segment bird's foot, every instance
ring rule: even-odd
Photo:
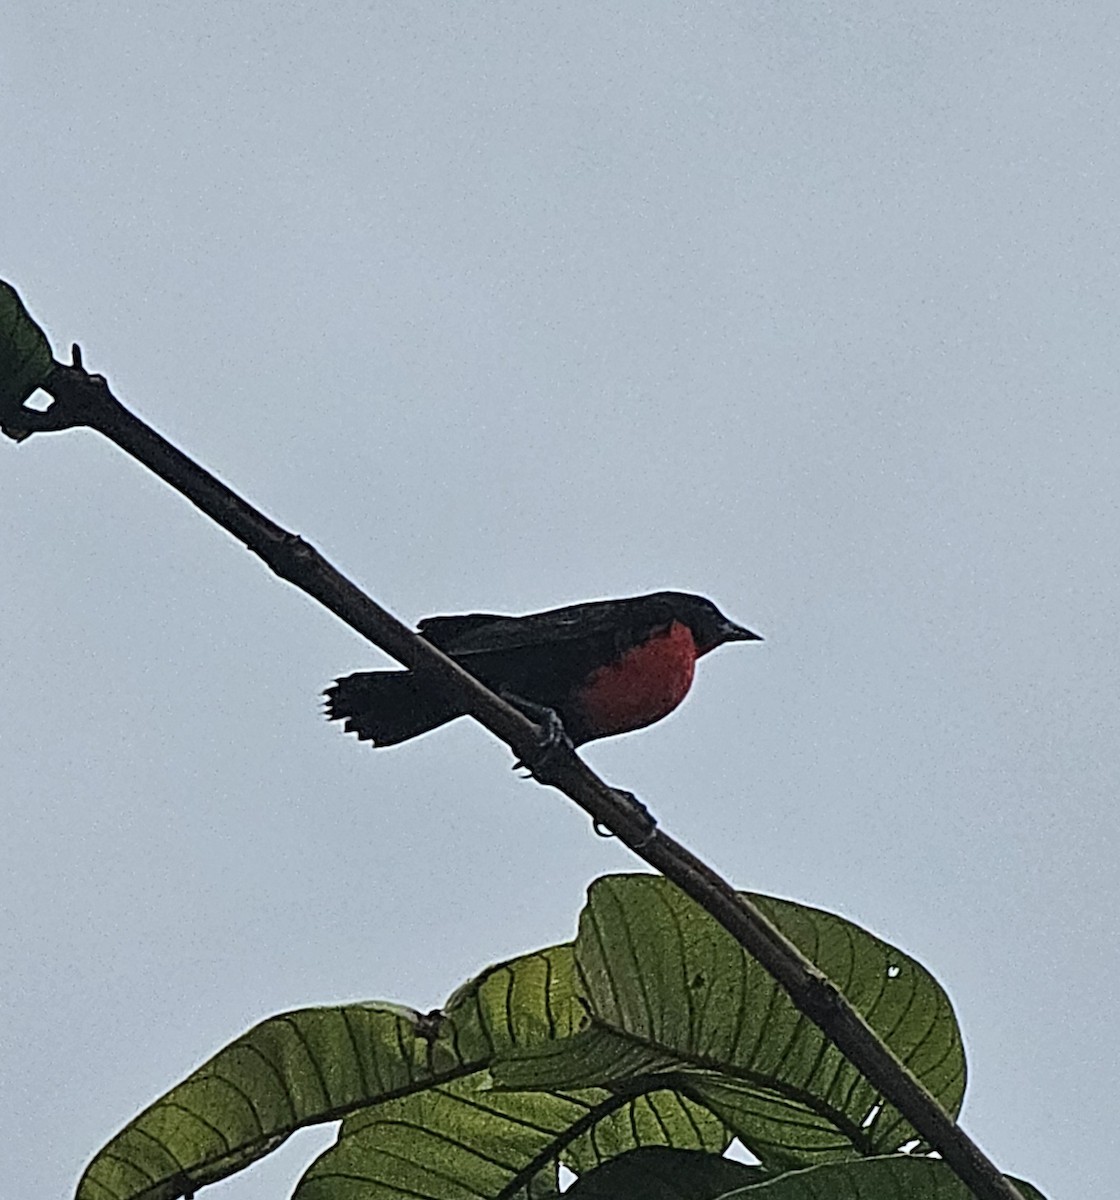
[[[519,759],[513,766],[514,770],[525,769],[527,778],[531,777],[543,784],[549,784],[549,766],[555,762],[558,755],[568,751],[574,751],[574,746],[558,713],[553,709],[507,692],[501,692],[501,698],[538,725],[537,744],[530,759]]]

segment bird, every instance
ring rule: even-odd
[[[416,632],[536,722],[543,716],[556,720],[572,746],[640,729],[668,716],[683,700],[691,687],[697,659],[725,643],[763,641],[760,635],[730,620],[706,597],[678,591],[661,591],[639,596],[582,603],[519,616],[485,613],[427,617],[419,622]],[[399,744],[465,715],[465,708],[410,670],[361,671],[338,679],[325,691],[327,719],[343,722],[343,729],[379,748]]]

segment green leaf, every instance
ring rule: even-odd
[[[423,1017],[410,1010],[380,1003],[302,1010],[270,1018],[232,1043],[136,1118],[93,1159],[78,1186],[78,1200],[172,1200],[232,1174],[272,1151],[299,1127],[346,1118],[343,1128],[352,1133],[367,1123],[385,1122],[404,1096],[431,1089],[429,1104],[439,1099],[438,1084],[472,1076],[471,1089],[489,1085],[489,1077],[481,1074],[496,1053],[572,1032],[587,1021],[584,1007],[577,1002],[571,945],[554,947],[491,968],[454,994],[446,1012]],[[519,1101],[529,1111],[544,1103],[536,1093]],[[587,1103],[575,1104],[575,1121],[586,1115]]]
[[[775,1176],[758,1167],[751,1167],[716,1156],[661,1149],[648,1149],[627,1154],[583,1176],[565,1194],[573,1200],[973,1200],[971,1193],[942,1161],[922,1157],[890,1156],[840,1164],[828,1164]],[[1025,1200],[1045,1200],[1041,1193],[1030,1185],[1014,1180]]]
[[[300,1010],[270,1018],[230,1044],[137,1117],[93,1159],[79,1183],[76,1200],[173,1200],[242,1169],[276,1148],[296,1129],[311,1124],[336,1120],[357,1108],[387,1097],[397,1096],[471,1069],[434,1041],[423,1017],[395,1005],[360,1005]]]
[[[728,1141],[721,1125],[700,1108],[693,1117],[683,1113],[686,1103],[671,1093],[629,1099],[600,1089],[569,1093],[496,1091],[490,1087],[487,1072],[377,1105],[345,1122],[337,1144],[323,1153],[304,1176],[293,1200],[459,1200],[466,1196],[508,1200],[555,1194],[560,1161],[584,1169],[644,1142],[662,1145],[675,1133],[688,1144],[702,1143],[705,1127],[716,1134],[708,1139],[721,1149]]]
[[[462,1197],[522,1197],[539,1194],[550,1185],[556,1193],[557,1150],[571,1130],[587,1119],[592,1106],[578,1098],[544,1093],[503,1093],[490,1090],[485,1072],[471,1077],[382,1104],[362,1114],[360,1121],[345,1123],[337,1145],[324,1152],[300,1181],[293,1200],[402,1200],[406,1197],[427,1200],[458,1200]]]
[[[579,1095],[620,1095],[632,1097],[624,1107],[602,1113],[596,1123],[563,1151],[562,1162],[578,1173],[639,1147],[664,1146],[721,1153],[728,1146],[732,1135],[710,1108],[681,1089],[682,1078],[674,1071],[680,1061],[655,1047],[645,1046],[598,1027],[559,1040],[521,1048],[510,1057],[497,1059],[491,1069],[497,1088],[530,1090],[556,1084],[560,1090],[575,1089]]]
[[[735,1188],[772,1179],[762,1168],[747,1165],[713,1154],[659,1147],[649,1147],[633,1151],[581,1176],[565,1195],[570,1200],[716,1200]]]
[[[344,1118],[337,1145],[327,1150],[304,1176],[296,1200],[385,1200],[412,1197],[436,1200],[471,1195],[521,1197],[556,1194],[558,1163],[585,1170],[636,1146],[672,1144],[721,1151],[731,1140],[720,1120],[698,1105],[665,1090],[655,1095],[618,1095],[604,1088],[518,1091],[494,1089],[490,1070],[396,1100],[368,1106]],[[589,1019],[578,991],[571,945],[559,945],[491,967],[461,989],[448,1001],[437,1044],[459,1060],[503,1062],[505,1055],[531,1054],[540,1047],[577,1040]]]
[[[720,1117],[767,1167],[784,1169],[896,1151],[917,1135],[793,1004],[768,974],[695,904],[660,877],[636,875],[604,877],[592,885],[574,948],[594,1026],[621,1039],[612,1051],[609,1041],[599,1047],[598,1075],[585,1037],[566,1064],[562,1047],[551,1047],[551,1066],[543,1061],[544,1050],[534,1052],[541,1086],[556,1088],[610,1084],[612,1057],[632,1071],[674,1074],[679,1089]],[[956,1115],[964,1092],[965,1062],[960,1034],[947,996],[928,972],[912,959],[852,923],[820,910],[759,895],[750,898],[820,967],[949,1112]],[[497,1068],[504,1083],[516,1077],[512,1068]]]
[[[788,1173],[778,1178],[723,1193],[717,1200],[973,1200],[973,1194],[942,1161],[929,1158],[895,1155],[842,1164],[829,1164]],[[1027,1200],[1046,1200],[1035,1187],[1018,1180],[1011,1180]],[[639,1193],[619,1192],[616,1200],[625,1200]],[[709,1194],[701,1191],[700,1196],[707,1200]],[[682,1192],[683,1197],[693,1193]]]
[[[567,1037],[588,1026],[589,1020],[575,969],[572,945],[567,943],[540,950],[490,967],[456,991],[447,1001],[442,1033],[455,1057],[489,1062],[494,1058]]]
[[[539,1090],[540,1061],[559,1051],[566,1058],[568,1082],[551,1093],[580,1105],[571,1112],[580,1127],[555,1129],[551,1152],[575,1171],[590,1168],[633,1148],[658,1144],[722,1152],[731,1140],[722,1122],[697,1103],[669,1092],[655,1081],[648,1087],[620,1095],[610,1090],[583,1086],[570,1072],[573,1049],[597,1042],[576,972],[573,946],[564,943],[491,968],[454,995],[447,1005],[447,1035],[454,1038],[456,1052],[475,1059],[491,1054],[490,1076],[508,1090],[506,1069],[518,1070],[518,1064],[529,1063],[523,1087],[513,1086],[512,1093],[528,1093],[519,1103],[532,1106],[532,1092]],[[593,1061],[588,1074],[628,1085],[631,1074],[613,1058],[614,1072],[605,1072]],[[369,1113],[358,1113],[344,1125],[344,1132],[359,1127]]]
[[[79,1186],[78,1200],[174,1200],[251,1164],[303,1125],[342,1118],[339,1141],[313,1164],[299,1185],[298,1200],[460,1200],[465,1196],[534,1200],[557,1195],[559,1163],[585,1175],[636,1148],[660,1146],[720,1153],[737,1132],[770,1171],[876,1153],[884,1142],[893,1150],[911,1132],[803,1018],[755,963],[696,906],[656,877],[638,876],[603,879],[593,886],[576,943],[555,946],[491,967],[455,993],[444,1011],[424,1016],[392,1006],[372,1004],[297,1011],[265,1022],[226,1048],[126,1127],[92,1162]],[[846,921],[800,905],[755,898],[832,978],[955,1113],[964,1077],[959,1035],[942,991],[916,963]]]
[[[505,1056],[496,1060],[492,1068],[496,1086],[513,1090],[555,1087],[567,1088],[635,1086],[637,1080],[648,1080],[651,1086],[662,1087],[683,1063],[675,1052],[652,1043],[644,1043],[607,1027],[596,1026],[563,1038],[509,1050]]]
[[[45,380],[53,365],[53,356],[46,335],[30,316],[14,288],[4,281],[0,281],[0,419],[6,420],[12,411],[19,408]]]
[[[728,1147],[732,1139],[724,1124],[709,1109],[677,1091],[667,1089],[645,1091],[616,1108],[604,1107],[591,1127],[568,1145],[561,1156],[564,1164],[579,1174],[601,1165],[622,1154],[649,1148],[675,1148],[684,1151],[703,1151],[718,1155]],[[610,1096],[610,1091],[594,1090],[576,1094]]]

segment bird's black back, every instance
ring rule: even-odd
[[[617,661],[626,651],[644,642],[651,634],[686,616],[679,601],[693,599],[681,593],[664,592],[623,600],[589,602],[522,616],[478,613],[446,617],[431,617],[420,622],[418,632],[495,690],[506,690],[557,710],[562,717],[567,716],[572,693],[596,670]]]

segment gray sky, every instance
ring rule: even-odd
[[[478,608],[517,611],[668,586],[704,592],[768,639],[706,658],[686,706],[656,729],[590,747],[586,757],[740,885],[806,901],[853,918],[923,960],[952,994],[971,1055],[964,1125],[1001,1164],[1057,1197],[1107,1196],[1115,1190],[1120,818],[1117,814],[1118,254],[1120,19],[1114,4],[604,4],[16,4],[0,44],[1,274],[19,286],[61,351],[73,339],[136,410],[406,618]],[[0,447],[3,837],[0,841],[0,1195],[65,1197],[93,1152],[144,1105],[261,1016],[302,1004],[379,997],[430,1008],[488,961],[569,937],[588,881],[634,864],[560,798],[512,776],[506,750],[465,721],[393,752],[374,753],[320,720],[317,693],[332,677],[380,657],[94,434],[72,434]],[[247,1200],[281,1195],[324,1139],[312,1133],[212,1195]]]

